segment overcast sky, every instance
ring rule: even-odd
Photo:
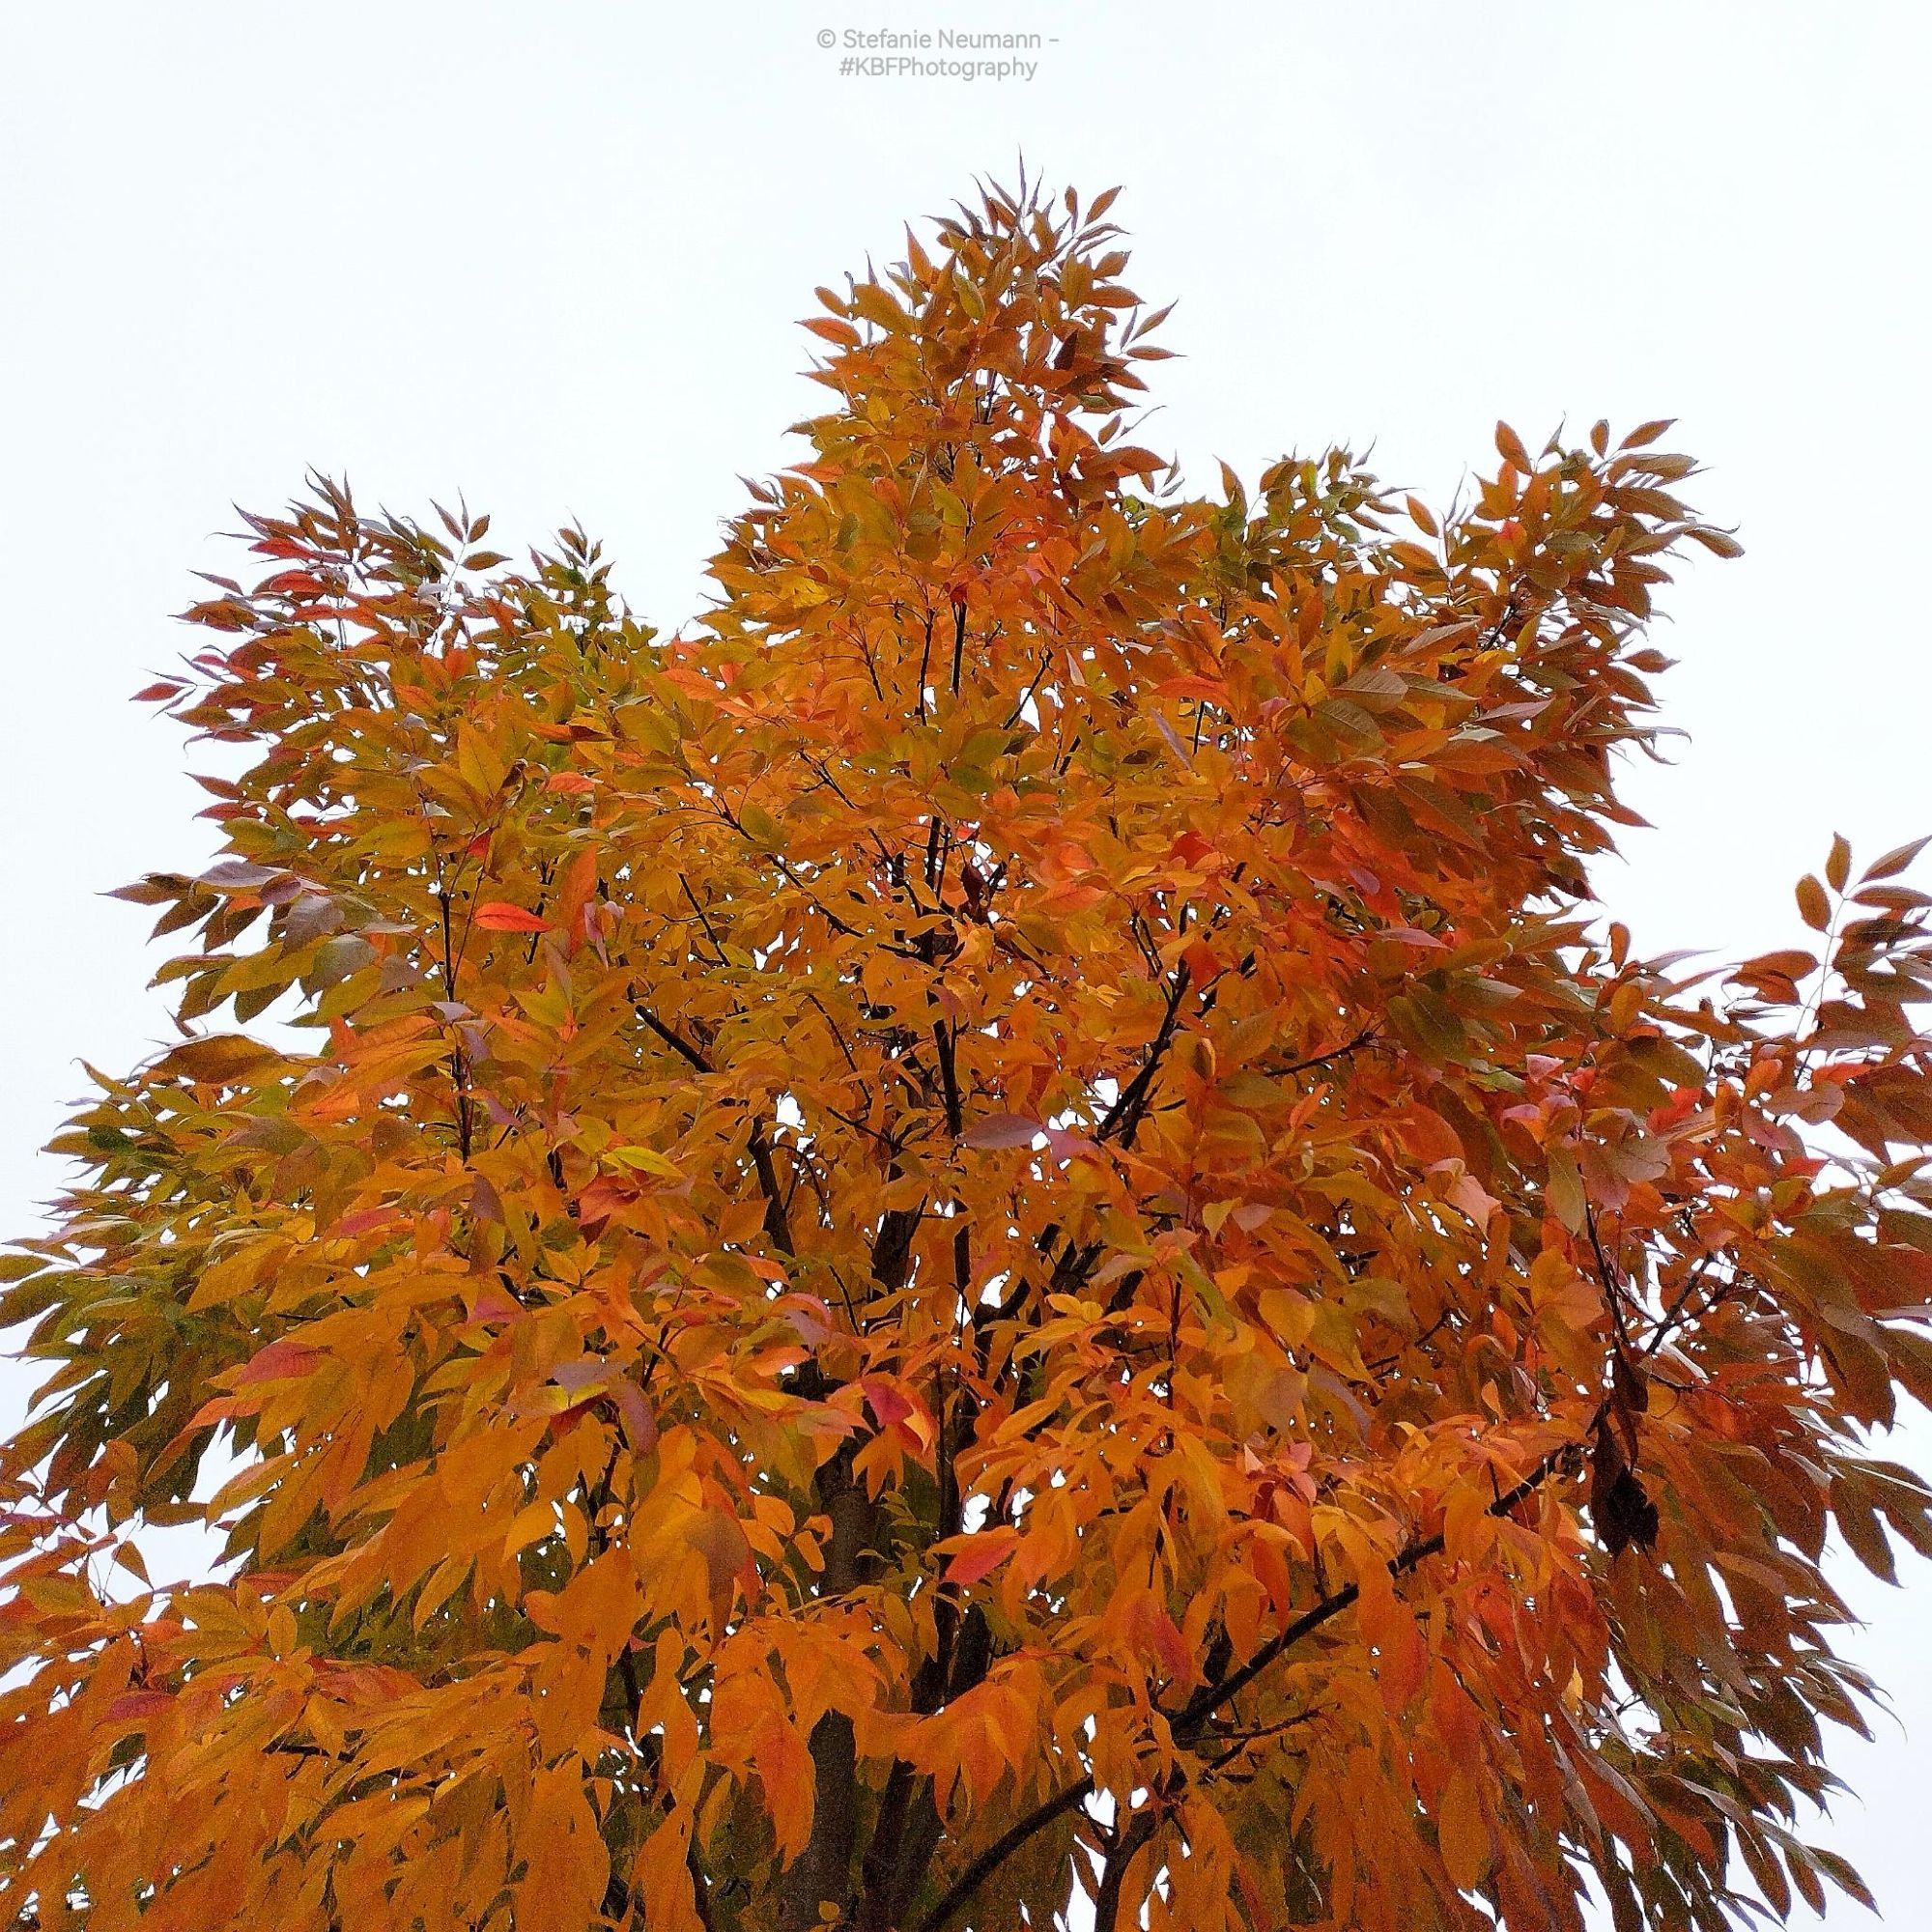
[[[702,564],[746,475],[787,461],[783,428],[813,406],[799,330],[814,285],[898,252],[902,228],[1015,166],[1090,193],[1118,183],[1141,295],[1179,302],[1147,432],[1207,480],[1222,456],[1249,477],[1284,449],[1371,443],[1383,475],[1440,497],[1492,453],[1499,415],[1525,434],[1669,415],[1706,469],[1686,494],[1747,546],[1742,562],[1698,561],[1667,596],[1665,721],[1690,732],[1672,769],[1635,774],[1631,796],[1653,822],[1598,885],[1647,950],[1708,946],[1730,957],[1797,939],[1790,885],[1842,830],[1863,857],[1932,829],[1921,456],[1932,440],[1925,356],[1928,15],[1923,6],[1231,5],[1057,0],[735,0],[726,5],[85,5],[0,14],[0,810],[8,1097],[0,1113],[0,1228],[26,1230],[59,1177],[35,1151],[84,1087],[78,1060],[125,1070],[164,1036],[141,912],[98,895],[144,870],[197,864],[209,849],[177,734],[125,698],[181,649],[190,569],[233,569],[231,503],[277,507],[311,466],[350,477],[363,500],[426,513],[431,495],[495,514],[494,539],[535,540],[573,516],[606,539],[632,605],[668,629],[699,608]],[[1930,1865],[1912,1743],[1932,1738],[1932,1573],[1911,1564],[1904,1594],[1846,1579],[1871,1628],[1849,1647],[1890,1687],[1901,1722],[1836,1759],[1862,1793],[1816,1834],[1865,1870],[1895,1926],[1918,1923]],[[839,75],[847,28],[1039,33],[1008,79]],[[0,1370],[0,1423],[18,1418],[25,1382]],[[1905,1443],[1932,1464],[1932,1424]]]

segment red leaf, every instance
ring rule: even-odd
[[[1905,870],[1923,848],[1932,841],[1932,838],[1922,838],[1885,853],[1867,868],[1862,876],[1865,881],[1883,880]]]
[[[947,1576],[949,1579],[964,1588],[980,1581],[1011,1554],[1017,1543],[1018,1533],[1014,1526],[1008,1524],[950,1540],[944,1548],[948,1553]]]
[[[502,901],[488,901],[479,905],[475,911],[474,923],[486,929],[508,931],[540,932],[550,930],[548,923],[535,914],[514,904]]]
[[[270,1344],[260,1351],[234,1376],[237,1386],[270,1380],[290,1379],[304,1374],[323,1354],[323,1350],[290,1338],[283,1338]]]
[[[1216,978],[1224,968],[1221,961],[1207,941],[1195,940],[1183,951],[1182,959],[1195,985],[1203,985]]]
[[[149,1690],[133,1690],[116,1697],[108,1706],[107,1717],[110,1722],[144,1722],[149,1719],[162,1715],[172,1708],[174,1699],[166,1693]]]
[[[906,1421],[915,1414],[915,1405],[889,1379],[873,1377],[862,1380],[862,1391],[877,1421],[887,1427]]]

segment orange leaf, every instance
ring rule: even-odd
[[[1492,1855],[1492,1841],[1473,1777],[1467,1768],[1460,1766],[1452,1774],[1443,1794],[1437,1816],[1438,1844],[1450,1878],[1460,1890],[1474,1890],[1488,1873]]]
[[[511,903],[502,901],[488,901],[477,905],[473,923],[486,929],[506,931],[538,932],[551,930],[549,923],[536,914]]]
[[[937,1548],[947,1558],[947,1577],[965,1588],[980,1581],[1012,1554],[1018,1540],[1017,1527],[1004,1523],[986,1530],[950,1539]]]

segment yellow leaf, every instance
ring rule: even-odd
[[[642,1907],[642,1921],[656,1932],[705,1932],[696,1905],[695,1889],[687,1861],[692,1829],[691,1814],[681,1807],[656,1828],[640,1846],[633,1865],[632,1886]]]
[[[1437,1810],[1438,1845],[1451,1882],[1465,1892],[1477,1887],[1488,1873],[1492,1855],[1490,1832],[1482,1811],[1475,1779],[1467,1769],[1460,1766],[1451,1776]]]

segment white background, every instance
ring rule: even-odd
[[[1668,596],[1666,721],[1691,733],[1673,769],[1635,773],[1631,795],[1656,824],[1600,874],[1600,893],[1648,950],[1708,945],[1732,957],[1798,937],[1789,885],[1842,829],[1863,857],[1932,828],[1922,740],[1932,708],[1923,593],[1928,21],[1919,7],[1117,4],[809,0],[647,11],[642,5],[83,5],[8,10],[0,28],[0,988],[9,1089],[0,1115],[0,1227],[27,1230],[59,1173],[34,1152],[84,1087],[77,1058],[125,1070],[165,1035],[141,912],[98,895],[149,868],[197,865],[209,850],[178,734],[125,699],[181,649],[190,568],[236,569],[230,503],[274,508],[312,466],[350,476],[362,499],[421,512],[463,492],[514,551],[573,515],[609,541],[632,604],[667,628],[699,608],[702,563],[746,474],[788,460],[781,431],[821,394],[801,381],[811,287],[898,249],[902,227],[1016,167],[1093,192],[1119,182],[1142,296],[1180,299],[1145,440],[1178,451],[1206,486],[1220,456],[1250,476],[1283,449],[1373,442],[1383,474],[1441,498],[1507,416],[1534,445],[1554,424],[1679,415],[1672,440],[1709,466],[1688,494],[1748,546],[1741,563],[1696,562]],[[1850,1646],[1891,1688],[1901,1721],[1836,1758],[1862,1795],[1819,1833],[1867,1871],[1897,1925],[1917,1922],[1928,1866],[1909,1740],[1932,1736],[1932,1577],[1911,1563],[1904,1596],[1846,1577],[1872,1628]],[[1052,37],[1030,82],[839,78],[819,28],[1028,29]],[[27,1384],[7,1369],[0,1421],[17,1417]]]

